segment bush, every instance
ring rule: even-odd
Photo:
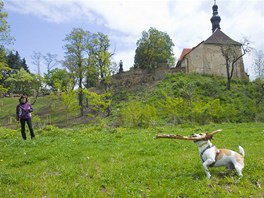
[[[121,112],[120,118],[122,122],[123,125],[131,127],[141,127],[145,128],[150,126],[151,125],[155,124],[157,117],[157,112],[155,107],[148,104],[145,104],[141,102],[135,101],[131,101],[125,106]]]

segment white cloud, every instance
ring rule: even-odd
[[[6,8],[12,11],[39,17],[50,22],[59,24],[68,23],[73,23],[77,21],[86,21],[92,26],[99,27],[108,35],[113,46],[116,50],[116,56],[118,60],[122,59],[125,65],[126,59],[133,62],[136,45],[136,41],[141,37],[141,32],[150,28],[148,27],[154,27],[161,31],[167,32],[172,39],[175,45],[174,53],[178,58],[183,47],[194,47],[202,41],[208,38],[211,34],[211,24],[210,19],[212,15],[212,10],[213,0],[174,0],[170,1],[166,0],[108,0],[22,0],[6,0]],[[217,0],[219,14],[222,19],[220,25],[223,31],[233,39],[239,41],[243,36],[248,37],[258,49],[264,48],[264,42],[263,38],[264,32],[264,0]]]

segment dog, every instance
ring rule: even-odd
[[[198,147],[198,149],[203,166],[207,176],[207,178],[211,179],[211,175],[208,168],[210,167],[214,167],[225,166],[228,171],[231,171],[232,169],[236,169],[237,173],[241,178],[242,174],[242,171],[244,167],[244,159],[245,153],[244,149],[240,146],[239,147],[239,153],[236,152],[231,150],[225,149],[219,149],[211,143],[210,139],[206,138],[207,133],[201,133],[199,134],[192,134],[191,138],[192,137],[195,138],[199,138],[199,140],[194,140],[194,142]]]

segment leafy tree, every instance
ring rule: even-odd
[[[51,70],[50,69],[49,76],[46,73],[44,77],[46,82],[48,86],[50,86],[53,92],[66,92],[66,93],[73,89],[73,81],[70,74],[68,73],[66,69],[62,69],[56,68]]]
[[[115,54],[109,52],[110,44],[110,42],[107,35],[105,35],[102,33],[95,33],[97,34],[93,34],[93,38],[91,42],[92,48],[92,57],[94,58],[95,64],[99,72],[99,76],[102,84],[104,88],[104,91],[109,98],[107,99],[111,101],[110,96],[111,98],[110,80],[111,72],[110,68],[111,62],[111,57]],[[110,103],[107,109],[108,115],[108,116],[111,115],[111,110]]]
[[[89,101],[89,106],[93,112],[100,113],[106,112],[105,111],[110,105],[112,101],[108,98],[111,98],[107,95],[110,93],[105,93],[99,94],[95,92],[87,90],[84,91],[84,92]]]
[[[35,78],[30,74],[22,68],[20,68],[20,69],[17,73],[11,74],[11,75],[6,81],[9,87],[9,91],[10,93],[25,94],[29,95],[33,93],[31,92],[36,89],[35,85],[38,84]]]
[[[97,86],[98,78],[98,72],[97,68],[95,64],[92,64],[91,66],[87,68],[86,78],[85,85],[84,85],[87,89],[92,87],[96,87]]]
[[[3,48],[1,46],[0,48],[0,72],[1,70],[0,75],[0,94],[3,94],[7,92],[8,90],[5,85],[5,79],[4,77],[5,75],[10,69],[7,63],[6,64],[5,52]]]
[[[174,61],[173,54],[173,48],[174,44],[168,34],[164,32],[159,31],[156,29],[151,27],[148,31],[149,32],[143,31],[142,34],[142,38],[140,38],[137,42],[137,47],[135,52],[134,63],[134,68],[149,69],[153,69],[157,68],[159,63],[170,63]]]
[[[11,37],[10,32],[10,27],[6,20],[8,16],[8,13],[3,11],[4,7],[4,1],[2,0],[0,0],[0,46],[3,47],[4,47],[5,44],[10,44],[15,40],[13,39],[15,38]]]
[[[7,45],[11,43],[14,39],[14,38],[10,36],[10,27],[7,22],[8,13],[3,11],[4,9],[4,1],[2,0],[0,0],[0,72],[1,70],[0,77],[0,94],[5,93],[7,92],[7,88],[5,88],[4,83],[4,79],[3,78],[6,71],[10,70],[10,69],[7,64],[6,61],[5,45],[7,44]]]
[[[94,35],[93,33],[92,46],[92,54],[95,60],[95,63],[98,69],[100,77],[101,80],[105,80],[109,74],[111,59],[111,58],[114,54],[109,52],[110,42],[107,35],[105,35],[102,33],[95,33]]]
[[[64,65],[70,72],[74,77],[76,83],[78,87],[78,98],[80,109],[80,113],[82,117],[84,114],[84,88],[87,88],[92,85],[95,85],[99,77],[104,87],[104,92],[108,93],[110,89],[110,71],[109,67],[110,63],[110,59],[112,55],[109,51],[110,44],[107,36],[101,33],[97,33],[93,34],[80,28],[75,28],[70,34],[66,36],[65,40],[66,44],[65,43],[66,54],[65,58]]]
[[[67,92],[63,92],[61,93],[62,99],[62,100],[67,110],[66,112],[66,116],[68,119],[68,112],[72,115],[76,115],[76,111],[78,114],[79,108],[79,107],[78,103],[76,99],[77,95],[77,92],[73,90],[70,90],[70,91],[66,93]]]
[[[84,114],[83,95],[84,97],[83,90],[83,82],[87,71],[89,56],[88,57],[86,56],[90,54],[90,47],[89,42],[91,33],[80,28],[75,28],[70,34],[66,36],[65,41],[66,43],[64,47],[65,47],[66,52],[66,60],[64,61],[64,65],[74,76],[76,80],[78,87],[78,98],[80,109],[80,113],[82,117]]]
[[[16,51],[15,55],[12,51],[5,57],[6,60],[1,61],[5,64],[7,64],[5,69],[2,69],[2,77],[0,81],[2,85],[3,84],[4,85],[5,80],[9,78],[11,75],[16,73],[22,68],[29,73],[29,70],[27,66],[26,61],[25,59],[21,59],[19,53]],[[6,86],[5,84],[5,88],[8,88]],[[2,55],[4,55],[3,53]]]
[[[12,51],[7,55],[6,60],[7,58],[7,63],[11,69],[14,69],[11,71],[15,72],[13,71],[18,70],[21,68],[22,68],[29,73],[30,73],[28,66],[27,66],[25,58],[21,59],[21,58],[19,54],[17,50],[15,53],[15,55]]]

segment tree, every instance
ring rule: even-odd
[[[11,74],[15,74],[16,73],[22,68],[29,73],[29,70],[27,66],[26,61],[25,59],[21,59],[19,54],[16,50],[15,54],[11,51],[5,58],[4,62],[7,64],[8,69],[2,69],[2,80],[0,80],[1,84],[4,84],[6,79],[8,79],[9,78]],[[4,53],[3,55],[5,55]]]
[[[237,45],[231,44],[224,44],[220,45],[221,51],[222,54],[225,60],[225,64],[227,73],[227,90],[230,90],[231,88],[231,81],[235,70],[236,64],[245,54],[251,51],[251,49],[249,41],[245,38],[244,39],[241,45],[242,51],[242,53],[240,48],[239,51]]]
[[[262,50],[256,50],[255,53],[254,65],[254,69],[256,77],[256,78],[263,79],[264,79],[264,54]]]
[[[53,92],[64,92],[68,93],[69,91],[73,89],[73,81],[70,75],[70,73],[68,73],[66,69],[62,69],[56,68],[51,70],[50,69],[49,76],[46,73],[44,77],[46,82],[48,86],[50,86]]]
[[[52,69],[58,64],[57,55],[58,54],[54,54],[48,53],[47,54],[43,56],[44,62],[46,65],[47,69],[47,73],[49,76],[49,73],[51,70]]]
[[[15,73],[11,75],[6,81],[9,87],[9,92],[12,93],[21,94],[25,94],[29,95],[33,93],[34,89],[35,91],[36,89],[35,85],[38,84],[35,78],[30,74],[22,68]]]
[[[111,57],[115,54],[109,52],[110,44],[110,42],[107,35],[105,35],[102,33],[95,33],[97,34],[93,34],[93,38],[91,42],[92,58],[93,56],[94,60],[99,72],[99,76],[102,84],[104,88],[104,91],[106,95],[106,100],[111,100],[111,93],[110,84],[111,84],[110,80],[111,72],[110,68],[111,62]],[[111,113],[110,102],[109,105],[107,109],[107,116],[111,115]]]
[[[70,90],[70,91],[66,93],[67,92],[62,92],[61,96],[63,104],[64,104],[67,110],[66,113],[66,117],[68,120],[69,114],[69,113],[73,115],[78,114],[79,107],[78,102],[74,99],[76,99],[77,95],[76,91],[72,90]]]
[[[98,78],[98,72],[97,68],[95,64],[91,64],[87,69],[86,77],[84,86],[88,89],[92,87],[96,87],[97,86]]]
[[[87,57],[87,53],[89,56],[90,52],[90,48],[89,44],[90,36],[90,32],[84,30],[80,28],[76,28],[68,35],[67,35],[64,41],[66,42],[65,46],[66,54],[65,58],[64,65],[69,71],[73,73],[73,74],[76,79],[78,86],[78,98],[80,110],[80,115],[82,116],[84,115],[83,98],[84,94],[83,93],[83,81],[88,67],[87,62],[88,58]]]
[[[20,55],[19,54],[17,50],[15,53],[15,55],[12,51],[7,55],[6,60],[7,58],[7,63],[11,69],[16,70],[20,70],[18,69],[22,68],[29,73],[30,73],[28,66],[27,66],[25,58],[21,59]]]
[[[32,57],[31,55],[32,63],[32,64],[36,66],[37,68],[37,74],[40,75],[41,75],[40,66],[41,66],[42,58],[43,57],[41,53],[42,52],[35,52],[34,50]]]
[[[57,55],[55,54],[47,53],[47,54],[43,56],[43,60],[45,65],[46,65],[47,69],[47,73],[44,73],[44,78],[46,82],[47,85],[49,80],[50,82],[50,72],[52,69],[53,68],[57,65],[59,61],[57,59]]]
[[[110,65],[111,61],[110,63],[111,57],[115,54],[109,52],[110,42],[107,35],[105,35],[102,33],[95,33],[94,35],[93,33],[92,46],[92,54],[95,60],[95,63],[98,69],[101,81],[102,80],[104,80],[108,74],[108,72]]]
[[[10,69],[7,63],[6,62],[5,52],[3,48],[1,46],[0,48],[0,72],[1,70],[0,75],[0,94],[3,94],[7,92],[8,90],[5,85],[5,79],[4,77],[5,75]]]
[[[135,52],[134,63],[134,68],[149,69],[154,69],[158,67],[158,64],[163,63],[170,63],[174,61],[173,54],[173,48],[174,44],[168,34],[164,32],[159,31],[156,29],[151,27],[148,31],[149,32],[143,31],[142,34],[142,38],[140,38],[137,42],[137,47]]]
[[[4,47],[5,44],[10,44],[15,40],[13,39],[15,38],[11,37],[10,32],[10,27],[6,20],[8,16],[8,13],[3,11],[4,7],[4,2],[1,0],[0,1],[0,46],[3,47]]]
[[[7,45],[11,43],[14,39],[14,38],[10,36],[10,27],[7,22],[8,13],[3,11],[4,7],[4,2],[1,0],[0,1],[0,72],[1,70],[0,77],[0,95],[1,93],[5,93],[7,92],[7,88],[4,87],[4,81],[3,76],[6,71],[10,70],[10,69],[7,64],[6,59],[5,47],[6,43]]]

